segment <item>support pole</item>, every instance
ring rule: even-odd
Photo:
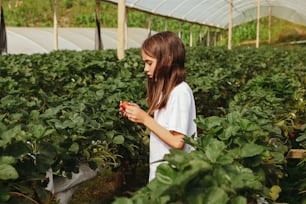
[[[210,27],[207,28],[207,32],[206,41],[207,39],[206,44],[208,48],[210,45]]]
[[[0,0],[0,8],[2,7],[2,0]],[[1,10],[0,10],[0,14],[1,14]],[[0,16],[1,16],[2,15],[0,15]]]
[[[192,47],[193,45],[193,25],[190,25],[190,29],[189,40],[189,46]]]
[[[118,3],[118,24],[117,35],[118,41],[117,52],[117,56],[119,60],[123,59],[125,54],[124,52],[125,42],[126,38],[125,40],[125,15],[125,0],[119,0]]]
[[[217,30],[215,30],[214,33],[214,40],[213,43],[214,41],[214,46],[218,45],[217,44]]]
[[[200,25],[199,36],[199,45],[202,45],[203,31],[203,27],[204,26]]]
[[[57,18],[58,14],[58,0],[54,0],[54,50],[58,50],[58,22]]]
[[[125,37],[124,35],[125,43],[125,47],[124,45],[125,49],[128,49],[128,39],[127,41],[128,37],[128,27],[127,23],[128,19],[128,8],[125,9],[125,14],[124,27],[124,31]]]
[[[102,50],[103,48],[102,38],[101,36],[100,19],[100,0],[96,0],[95,15],[96,24],[95,35],[95,49],[98,50]]]
[[[260,0],[257,0],[257,22],[256,37],[256,48],[260,47],[259,46],[259,41],[260,35],[259,37],[260,27]]]
[[[6,54],[7,52],[7,37],[5,24],[4,13],[2,5],[3,1],[1,0],[0,1],[0,55]]]
[[[231,50],[232,46],[232,31],[233,21],[232,23],[233,19],[232,21],[233,9],[233,0],[230,0],[229,3],[229,19],[228,34],[228,49]]]
[[[165,24],[164,31],[167,31],[168,29],[168,18],[165,18]]]
[[[152,18],[151,14],[148,18],[148,37],[152,36],[151,35],[151,32],[152,28],[151,30],[152,24]]]
[[[269,14],[268,29],[268,43],[271,44],[271,23],[272,9],[273,8],[269,7]]]
[[[179,21],[178,24],[178,36],[181,40],[182,37],[182,33],[181,30],[182,28],[181,21]]]

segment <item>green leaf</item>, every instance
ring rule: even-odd
[[[115,135],[115,130],[111,130],[106,132],[106,136],[110,139],[114,139],[113,138]]]
[[[16,114],[11,114],[10,117],[13,121],[18,121],[22,119],[23,115],[22,113],[14,113]]]
[[[283,153],[284,152],[271,152],[272,157],[274,162],[277,163],[283,163],[286,159]]]
[[[275,185],[273,185],[270,189],[269,194],[272,200],[275,201],[278,199],[279,195],[279,193],[283,190],[279,187],[281,186]]]
[[[221,188],[215,187],[211,187],[213,188],[208,188],[207,192],[205,192],[206,196],[203,203],[212,204],[226,204],[228,202],[229,198],[226,192]]]
[[[305,140],[306,140],[306,130],[303,135],[302,133],[301,136],[297,137],[296,140],[297,142],[301,142]]]
[[[169,185],[173,183],[173,182],[176,178],[176,171],[167,164],[162,163],[157,167],[156,176],[157,179],[160,183]]]
[[[25,132],[22,130],[20,125],[16,125],[18,126],[15,126],[11,129],[7,130],[3,132],[2,131],[0,142],[0,147],[4,147],[5,148],[7,144],[11,143],[12,140],[19,141],[24,141],[24,143],[27,139],[26,135],[25,137]]]
[[[259,145],[250,143],[250,144],[248,143],[243,145],[240,151],[240,154],[241,158],[250,157],[261,154],[265,149],[264,147]]]
[[[40,144],[39,147],[39,154],[36,155],[36,165],[40,172],[45,172],[51,167],[54,162],[55,158],[57,155],[55,148],[50,144],[48,143],[44,143],[46,144]]]
[[[185,198],[186,202],[184,203],[200,204],[204,204],[205,202],[205,195],[206,195],[203,191],[203,189],[195,188],[196,189],[192,189],[192,191],[191,191],[185,195]]]
[[[231,137],[237,135],[238,131],[240,131],[240,127],[239,126],[231,125],[227,127],[222,134],[219,135],[219,138],[222,140],[227,140]]]
[[[54,116],[56,116],[59,111],[64,107],[62,106],[58,106],[56,107],[51,107],[47,109],[44,113],[40,115],[40,117],[45,118],[54,118]]]
[[[75,127],[78,127],[83,126],[85,120],[84,119],[84,118],[79,115],[75,114],[74,114],[73,118],[70,120],[72,120]]]
[[[227,119],[230,124],[234,124],[237,120],[241,118],[241,116],[239,112],[235,111],[234,112],[230,112],[227,116]]]
[[[245,188],[254,189],[258,190],[258,189],[262,188],[262,185],[258,178],[256,177],[251,169],[236,165],[237,166],[228,166],[228,167],[225,171],[227,172],[228,178],[230,178],[231,183],[231,187],[234,189],[241,189]]]
[[[63,122],[59,121],[55,123],[55,127],[58,129],[59,129],[73,128],[74,127],[74,123],[70,120],[68,120],[70,119],[66,120]]]
[[[122,135],[118,135],[114,137],[112,141],[114,144],[123,144],[125,140],[125,139]]]
[[[208,118],[207,119],[208,129],[209,129],[220,126],[223,120],[222,118],[216,116],[212,116]]]
[[[11,165],[7,164],[0,164],[0,180],[18,179],[17,178],[19,177],[18,173],[15,168]]]
[[[242,196],[237,196],[232,199],[231,200],[231,204],[247,204],[247,198],[246,198]]]
[[[0,185],[0,201],[4,201],[5,202],[9,200],[10,199],[10,195],[9,192],[4,189],[2,185]]]
[[[226,154],[224,155],[220,155],[217,159],[216,163],[223,165],[225,165],[233,163],[234,159],[230,154]]]
[[[208,145],[206,150],[205,153],[207,157],[212,163],[216,163],[216,162],[218,158],[223,152],[223,151],[225,148],[226,147],[224,143],[215,139],[211,139],[213,140],[210,140],[209,145]]]
[[[105,97],[105,90],[101,89],[96,92],[97,97],[101,98]]]
[[[37,110],[32,110],[29,115],[32,121],[34,121],[39,120],[40,112]]]
[[[0,159],[0,164],[12,164],[16,163],[17,160],[15,160],[17,159],[11,156],[1,156]]]
[[[46,131],[46,129],[43,125],[39,124],[31,124],[30,123],[29,128],[32,132],[34,137],[38,139],[42,137]]]
[[[114,202],[112,203],[115,204],[134,204],[134,202],[130,199],[122,197],[123,198],[116,198]]]
[[[79,150],[79,144],[75,142],[73,143],[72,144],[69,149],[69,151],[75,154],[77,154]]]
[[[113,128],[113,121],[106,121],[103,123],[103,127],[108,128]]]
[[[212,165],[208,162],[200,159],[191,159],[190,161],[184,163],[188,163],[185,165],[186,167],[183,171],[179,171],[178,174],[179,174],[175,180],[175,184],[178,186],[183,186],[187,185],[190,181],[194,180],[195,178],[201,174],[201,172],[206,172],[211,170],[212,169]]]
[[[184,151],[171,149],[170,152],[170,154],[166,154],[163,159],[167,161],[171,164],[175,166],[177,168],[183,170],[181,169],[187,165],[188,164],[184,162],[186,158],[186,154],[188,154]]]

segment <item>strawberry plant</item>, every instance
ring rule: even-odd
[[[168,161],[159,166],[154,180],[138,191],[130,198],[118,198],[115,203],[171,203],[175,202],[182,203],[247,203],[253,201],[261,197],[272,200],[269,194],[272,184],[277,184],[273,179],[278,180],[282,173],[281,165],[286,161],[283,154],[286,150],[284,147],[281,151],[273,146],[276,144],[268,143],[269,135],[260,126],[244,117],[242,113],[237,112],[233,112],[223,117],[212,116],[207,118],[202,117],[198,117],[197,123],[202,132],[198,139],[189,141],[196,149],[190,153],[179,151],[173,151],[164,157],[164,161]]]
[[[298,51],[294,53],[286,49],[262,49],[258,51],[253,49],[235,49],[232,54],[218,48],[212,52],[217,52],[217,56],[211,55],[223,60],[209,59],[211,52],[199,47],[200,52],[196,52],[194,48],[189,54],[193,57],[187,64],[192,68],[189,72],[188,79],[194,91],[198,110],[198,114],[202,114],[206,117],[199,116],[197,120],[200,135],[198,139],[190,142],[197,149],[189,154],[178,151],[173,151],[164,157],[164,162],[159,167],[155,179],[147,185],[128,198],[117,198],[115,203],[190,203],[194,202],[205,203],[237,203],[286,201],[293,192],[295,196],[289,200],[302,202],[306,199],[303,193],[305,188],[303,176],[296,173],[305,171],[305,165],[287,166],[286,152],[292,147],[287,141],[283,126],[279,126],[279,121],[283,120],[285,116],[295,114],[293,125],[298,121],[305,124],[305,62]],[[302,137],[298,140],[302,147],[305,131],[303,127],[298,135]],[[289,70],[288,62],[295,64]],[[293,176],[294,182],[288,179],[288,175]],[[282,56],[282,60],[278,60],[275,56]],[[292,185],[285,185],[291,181]],[[236,62],[231,64],[225,62]]]
[[[305,199],[305,177],[299,172],[305,172],[305,160],[293,161],[286,158],[286,152],[292,148],[305,148],[305,95],[306,73],[305,48],[277,48],[265,47],[258,49],[244,47],[231,50],[225,48],[187,47],[187,81],[193,89],[197,107],[199,134],[199,139],[185,141],[195,146],[195,151],[189,154],[178,151],[173,151],[163,159],[167,161],[159,167],[156,179],[129,198],[120,198],[116,202],[156,202],[160,203],[175,202],[190,202],[245,203],[259,199],[297,203],[302,203]],[[146,110],[145,76],[139,49],[128,49],[123,60],[117,60],[115,50],[95,51],[57,51],[46,54],[22,55],[6,55],[0,57],[0,202],[11,203],[29,203],[33,201],[46,203],[54,201],[53,195],[45,189],[48,182],[45,172],[52,168],[54,176],[69,177],[78,170],[80,163],[89,163],[91,168],[108,168],[114,171],[120,168],[137,168],[148,163],[148,131],[142,126],[132,123],[119,115],[119,101],[136,102]]]
[[[29,56],[23,55],[15,56],[7,55],[1,59],[1,74],[0,84],[1,88],[0,111],[1,116],[0,126],[1,138],[0,143],[1,161],[3,161],[3,167],[0,174],[1,200],[13,203],[23,202],[29,198],[42,202],[52,199],[51,195],[44,189],[48,181],[45,177],[47,171],[51,168],[56,176],[70,177],[72,172],[77,172],[79,164],[87,161],[93,169],[100,168],[117,168],[120,164],[124,153],[132,158],[138,156],[138,149],[141,149],[144,131],[142,127],[128,123],[120,118],[118,113],[119,101],[123,99],[145,103],[141,94],[128,96],[123,93],[136,89],[145,91],[144,85],[138,81],[143,81],[143,76],[138,74],[139,70],[133,72],[123,66],[138,68],[135,63],[131,66],[118,61],[114,51],[100,52],[85,52],[80,53],[68,51],[58,52],[42,55],[35,55]],[[17,196],[12,192],[18,192],[21,196]]]

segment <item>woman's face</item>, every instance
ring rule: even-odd
[[[144,71],[148,74],[146,75],[150,78],[153,78],[153,75],[156,67],[157,59],[149,56],[143,51],[141,53],[143,61],[144,61]]]

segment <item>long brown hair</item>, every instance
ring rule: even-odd
[[[152,115],[156,109],[161,109],[165,107],[172,89],[183,81],[184,81],[186,76],[185,65],[185,49],[184,45],[179,37],[173,32],[165,31],[166,32],[161,32],[151,36],[144,41],[141,48],[144,53],[151,57],[156,58],[157,62],[152,78],[148,78],[147,83],[147,99],[149,108],[148,113]]]

